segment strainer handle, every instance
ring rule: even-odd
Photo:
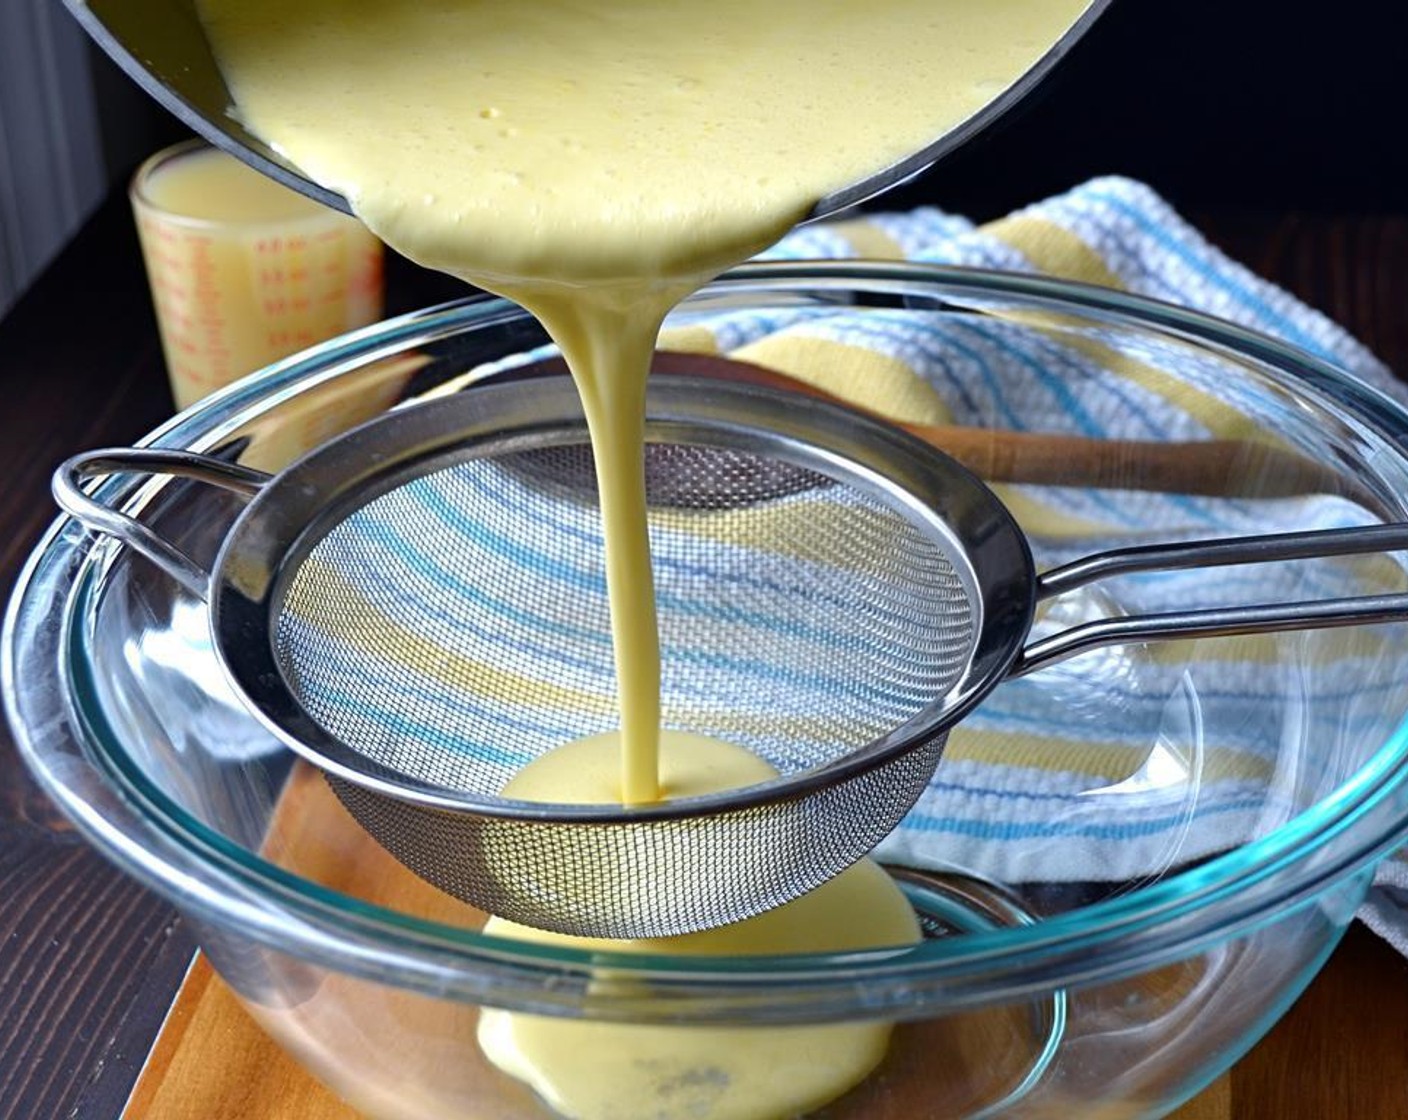
[[[1090,649],[1112,645],[1174,638],[1205,637],[1356,625],[1408,619],[1408,593],[1363,596],[1317,601],[1192,610],[1106,619],[1085,623],[1027,644],[1008,674],[1018,677]],[[1037,599],[1046,599],[1115,575],[1408,550],[1408,524],[1392,524],[1125,548],[1092,555],[1044,573],[1037,580]]]
[[[209,573],[159,534],[133,517],[94,500],[83,488],[84,480],[120,473],[139,473],[190,478],[252,497],[271,479],[270,474],[188,451],[121,448],[90,451],[70,458],[55,471],[50,488],[59,507],[90,529],[115,538],[149,559],[191,593],[204,600],[208,592]]]

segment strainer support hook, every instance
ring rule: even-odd
[[[121,473],[140,473],[183,477],[212,484],[248,497],[255,496],[272,477],[264,472],[197,453],[173,450],[120,448],[95,450],[75,456],[65,461],[53,475],[52,492],[58,505],[88,528],[115,538],[143,555],[203,602],[208,596],[210,574],[186,554],[134,517],[97,501],[82,485],[86,480]]]

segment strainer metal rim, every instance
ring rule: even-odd
[[[1035,566],[1029,545],[1009,510],[977,477],[933,446],[896,428],[835,405],[768,388],[674,375],[651,386],[648,398],[651,438],[697,442],[704,423],[712,446],[795,457],[798,466],[830,467],[856,487],[880,492],[948,542],[975,618],[963,672],[948,692],[884,735],[834,761],[745,788],[642,806],[547,804],[447,789],[372,761],[317,722],[296,699],[270,640],[290,574],[323,537],[320,529],[412,477],[460,459],[477,441],[511,449],[516,438],[557,428],[586,432],[578,393],[567,377],[481,386],[381,415],[301,458],[265,484],[235,520],[212,566],[208,596],[211,639],[225,677],[257,720],[288,747],[321,770],[365,790],[428,808],[495,818],[603,825],[698,818],[790,801],[879,767],[945,731],[979,704],[1006,675],[1020,653],[1035,610]]]

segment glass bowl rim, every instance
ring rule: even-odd
[[[81,548],[63,538],[69,519],[60,517],[33,551],[10,600],[3,644],[5,700],[25,760],[86,836],[133,875],[200,916],[277,948],[351,972],[481,1000],[491,989],[502,1003],[542,983],[544,975],[585,977],[603,966],[664,985],[685,1000],[711,1001],[716,1013],[783,992],[810,1018],[817,1002],[864,981],[868,991],[851,999],[870,1015],[924,1002],[927,994],[979,1002],[1139,971],[1231,937],[1353,875],[1389,852],[1408,834],[1408,820],[1370,836],[1353,836],[1354,825],[1408,778],[1408,715],[1366,764],[1331,795],[1254,842],[1136,891],[1024,926],[976,932],[900,950],[784,957],[719,958],[607,953],[506,940],[362,902],[286,872],[193,820],[156,789],[117,775],[110,761],[124,750],[100,732],[84,753],[109,756],[104,782],[116,780],[131,821],[100,820],[80,788],[43,765],[15,708],[17,618],[25,610],[37,570],[58,552],[81,553],[85,567],[65,602],[67,640],[95,581],[91,540]],[[1157,333],[1271,365],[1304,381],[1383,436],[1408,438],[1408,411],[1359,379],[1296,347],[1186,308],[1115,290],[1033,275],[910,263],[811,261],[745,264],[704,289],[703,297],[811,285],[817,288],[883,284],[959,296],[1010,297]],[[526,312],[497,298],[474,296],[374,324],[303,352],[223,389],[152,432],[141,445],[182,447],[217,441],[224,432],[304,391],[414,339],[419,342],[526,317]],[[1290,872],[1336,841],[1349,849],[1298,877]],[[230,893],[202,888],[195,872],[210,872],[245,889]]]

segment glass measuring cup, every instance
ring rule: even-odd
[[[375,322],[382,313],[382,249],[379,241],[357,221],[270,182],[225,153],[192,140],[161,151],[146,161],[135,174],[130,194],[159,325],[173,397],[178,410],[186,408],[211,391],[280,358],[354,328]]]

